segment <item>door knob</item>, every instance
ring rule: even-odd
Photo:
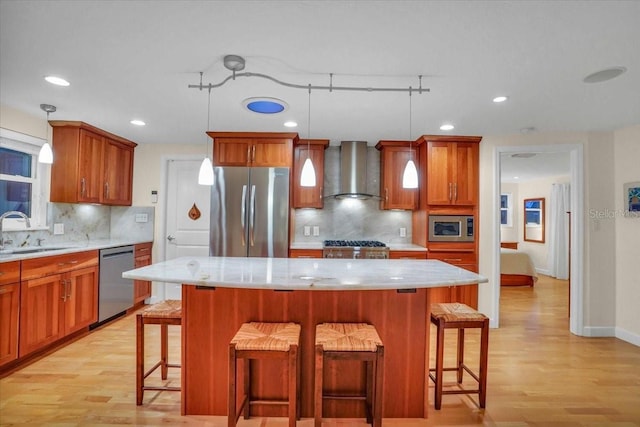
[[[176,238],[170,235],[166,237],[168,238],[166,239],[170,242],[174,242],[172,241],[176,240]]]

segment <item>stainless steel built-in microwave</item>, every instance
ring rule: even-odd
[[[432,242],[473,242],[475,233],[474,230],[474,219],[472,215],[429,215],[429,225],[428,240]]]

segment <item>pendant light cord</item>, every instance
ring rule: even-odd
[[[410,160],[412,160],[412,88],[410,85],[409,90],[409,130],[410,150]]]
[[[307,154],[309,159],[310,155],[310,129],[311,121],[310,123],[311,117],[311,84],[309,84],[308,87],[308,132],[307,136],[308,144],[308,150]]]

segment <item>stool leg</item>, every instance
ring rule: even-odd
[[[382,403],[383,389],[384,367],[384,347],[378,346],[377,348],[375,374],[374,404],[373,413],[373,427],[382,427]]]
[[[289,349],[288,366],[288,409],[289,427],[295,427],[297,418],[297,361],[298,347],[292,344]]]
[[[464,346],[465,332],[464,328],[458,328],[457,363],[457,382],[461,384],[463,379],[464,350]]]
[[[366,390],[365,394],[366,410],[366,420],[368,424],[373,424],[374,407],[374,395],[375,379],[374,374],[376,371],[376,360],[369,362],[365,362],[366,368]]]
[[[231,344],[229,348],[229,365],[228,378],[229,384],[228,407],[228,427],[235,427],[237,419],[236,406],[236,376],[237,364],[235,350],[235,345]]]
[[[161,377],[163,380],[167,380],[168,370],[168,325],[164,324],[161,324]]]
[[[301,419],[301,351],[297,351],[296,372],[296,391],[297,389],[296,396],[296,419],[299,420]]]
[[[322,421],[323,395],[323,347],[320,345],[316,345],[315,350],[315,372],[314,395],[314,427],[321,427]]]
[[[434,393],[435,399],[434,406],[436,410],[441,409],[442,394],[443,382],[443,366],[444,344],[444,327],[441,321],[438,321],[437,326],[436,353],[435,388]]]
[[[479,380],[479,405],[481,408],[485,408],[486,402],[487,375],[488,359],[488,350],[489,328],[489,322],[487,318],[483,324],[481,331],[481,342],[480,357]]]
[[[242,400],[242,406],[244,419],[249,419],[250,415],[251,389],[251,359],[247,358],[244,361],[244,390],[243,394],[245,395]]]
[[[136,317],[136,405],[141,405],[143,400],[144,374],[144,326],[142,317],[139,313]]]

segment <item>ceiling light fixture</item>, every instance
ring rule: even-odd
[[[444,124],[440,126],[440,130],[447,131],[453,130],[454,128],[455,127],[451,124]]]
[[[296,89],[308,89],[309,85],[303,85],[282,81],[266,74],[249,72],[237,73],[237,71],[243,70],[245,66],[245,59],[237,55],[226,55],[223,60],[224,65],[228,70],[232,71],[232,75],[225,78],[221,82],[203,85],[202,80],[202,75],[200,83],[196,85],[190,84],[187,88],[193,88],[202,90],[206,88],[211,89],[219,88],[224,85],[230,80],[234,80],[238,77],[257,77],[269,80],[280,85]],[[408,88],[380,87],[333,86],[333,73],[329,73],[329,78],[330,84],[327,86],[310,85],[311,89],[317,90],[338,91],[352,91],[375,92],[409,92]],[[430,92],[430,88],[422,88],[421,76],[419,76],[420,82],[418,89],[414,90],[421,94],[424,92]]]
[[[134,119],[129,122],[132,124],[138,126],[144,126],[147,124],[144,121],[136,119]]]
[[[413,160],[412,139],[412,89],[413,88],[409,87],[409,138],[410,142],[409,159],[405,167],[403,174],[403,180],[402,182],[403,188],[412,189],[418,188],[418,178],[417,169],[415,164]]]
[[[627,68],[622,66],[615,66],[606,69],[595,72],[585,77],[583,80],[586,83],[597,83],[607,81],[615,78],[627,71]]]
[[[52,84],[65,87],[70,85],[70,83],[66,80],[60,77],[54,76],[47,76],[43,78],[48,82]]]
[[[298,126],[298,123],[294,121],[288,121],[284,123],[284,126],[289,128],[293,128]]]
[[[253,98],[248,98],[243,101],[243,106],[252,112],[262,114],[277,114],[282,112],[288,109],[288,104],[280,99],[267,97],[251,97]]]
[[[504,102],[509,98],[506,96],[498,96],[494,98],[493,97],[493,102],[496,103],[500,103]]]
[[[211,94],[211,90],[209,89],[208,97],[207,120],[207,128],[205,132],[206,142],[206,150],[205,157],[202,162],[199,170],[198,179],[198,184],[203,185],[207,185],[212,186],[214,182],[214,176],[212,163],[209,157],[209,152],[208,143],[209,137],[206,132],[209,130],[210,124],[210,116]],[[202,71],[201,73],[201,79],[202,77]]]
[[[40,108],[47,113],[46,128],[46,140],[40,150],[38,157],[38,162],[45,164],[53,164],[53,154],[51,146],[48,141],[49,141],[49,114],[57,110],[55,106],[48,104],[40,104]]]
[[[304,187],[316,187],[316,176],[314,167],[312,162],[310,158],[310,130],[311,108],[311,86],[309,83],[308,96],[308,118],[307,151],[307,158],[305,161],[301,172],[300,185]]]

